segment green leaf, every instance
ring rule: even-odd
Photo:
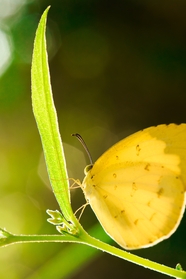
[[[48,11],[50,7],[48,7],[43,14],[40,21],[38,26],[34,43],[34,47],[33,54],[31,75],[32,97],[32,103],[34,114],[36,120],[42,143],[49,176],[52,187],[57,200],[61,209],[66,220],[70,220],[76,222],[76,220],[73,214],[70,203],[69,184],[63,148],[59,131],[57,116],[52,96],[52,91],[51,87],[47,53],[46,46],[45,32],[46,30],[46,20]]]

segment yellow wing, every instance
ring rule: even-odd
[[[137,249],[151,246],[169,237],[175,231],[179,224],[183,215],[185,207],[186,171],[186,124],[177,125],[172,124],[168,125],[160,125],[156,127],[151,127],[136,133],[124,139],[116,144],[107,151],[99,158],[88,172],[84,179],[82,186],[85,196],[106,232],[120,245],[127,249]]]

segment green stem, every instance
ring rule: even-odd
[[[119,257],[128,261],[147,268],[161,273],[169,276],[172,277],[185,279],[186,277],[186,272],[174,269],[146,259],[140,257],[123,250],[119,249],[115,247],[100,241],[99,240],[94,238],[87,234],[82,236],[84,241],[83,243],[103,251],[115,256]]]
[[[80,235],[76,237],[77,236],[67,234],[65,235],[16,235],[10,234],[6,232],[7,236],[5,242],[2,246],[6,246],[12,244],[21,243],[25,243],[58,242],[68,242],[79,243],[84,244],[108,253],[114,256],[116,256],[136,264],[150,269],[172,277],[177,278],[186,279],[186,272],[165,266],[160,264],[140,257],[123,250],[117,248],[92,237],[86,232],[81,227]]]
[[[6,242],[4,246],[11,245],[9,244],[28,243],[33,243],[50,242],[80,242],[74,236],[68,235],[32,235],[11,235],[7,241]]]

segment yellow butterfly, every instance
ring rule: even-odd
[[[85,170],[86,175],[82,184],[82,188],[86,199],[92,208],[104,229],[118,244],[126,249],[137,249],[151,246],[171,236],[177,228],[182,218],[185,208],[186,170],[186,124],[177,125],[172,124],[168,125],[160,125],[156,127],[151,127],[138,132],[122,140],[113,146],[107,151],[92,165],[87,166]]]

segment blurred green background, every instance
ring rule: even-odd
[[[106,1],[100,0],[75,1],[69,0],[0,0],[0,178],[0,227],[17,234],[56,234],[55,227],[47,223],[46,209],[59,209],[49,185],[44,162],[40,140],[31,108],[30,70],[34,36],[40,16],[48,5],[52,5],[48,16],[47,39],[53,92],[66,154],[69,177],[83,179],[83,168],[89,163],[79,143],[70,135],[76,131],[83,136],[95,160],[115,142],[136,131],[153,125],[186,122],[186,2],[181,0],[147,1],[127,0]],[[80,245],[52,243],[48,244],[28,244],[11,246],[0,249],[0,279],[55,279],[70,278],[74,279],[95,278],[144,278],[159,279],[167,277],[111,256]],[[135,251],[134,253],[160,263],[174,267],[179,261],[186,270],[186,221],[185,216],[178,229],[171,238],[151,248]],[[98,222],[91,210],[87,207],[80,221],[86,230],[90,229]],[[85,202],[81,190],[72,190],[72,202],[74,211]],[[80,264],[80,255],[85,256],[85,261]],[[102,234],[99,224],[94,230]]]

